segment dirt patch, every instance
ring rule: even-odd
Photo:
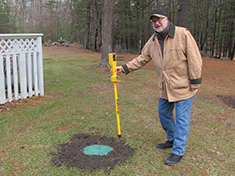
[[[34,96],[30,98],[17,100],[18,101],[8,102],[4,103],[6,104],[0,104],[0,113],[4,111],[10,111],[12,108],[20,106],[23,106],[27,104],[28,105],[34,105],[40,103],[44,100],[45,100],[46,97],[51,97],[49,96],[46,95],[42,96]]]
[[[235,98],[230,96],[217,95],[218,98],[222,101],[228,106],[235,109]]]
[[[68,47],[62,46],[44,46],[42,47],[44,51],[45,50],[49,50],[47,49],[52,50],[78,50],[83,53],[92,54],[98,53],[99,52],[94,52],[90,49],[84,49],[82,45],[78,44],[76,44],[71,43]]]
[[[114,168],[116,164],[121,162],[132,156],[133,156],[135,149],[131,148],[126,142],[121,139],[110,138],[103,136],[102,137],[94,135],[85,134],[76,134],[72,137],[70,141],[64,144],[59,144],[57,147],[57,152],[50,153],[52,156],[51,162],[58,167],[64,165],[68,167],[75,167],[87,170],[93,171],[102,169],[107,172]],[[106,155],[102,156],[96,155],[87,155],[83,152],[85,147],[96,144],[106,145],[114,149]]]

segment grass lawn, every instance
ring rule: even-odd
[[[109,69],[96,67],[100,61],[100,53],[94,53],[80,49],[64,47],[60,48],[43,48],[44,66],[44,82],[45,96],[32,98],[2,105],[0,115],[0,175],[8,176],[15,175],[19,176],[26,175],[44,176],[67,175],[109,175],[102,170],[92,172],[76,168],[69,168],[65,166],[57,167],[51,164],[51,157],[50,153],[56,151],[57,144],[66,143],[75,134],[84,133],[117,138],[117,132],[113,85],[110,79]],[[130,146],[136,149],[134,156],[118,164],[111,170],[110,175],[137,175],[141,176],[168,175],[235,175],[235,141],[235,110],[231,104],[235,99],[235,61],[225,61],[203,58],[203,83],[194,99],[191,117],[190,137],[188,141],[184,160],[175,167],[168,166],[164,164],[165,159],[171,154],[171,150],[160,151],[156,148],[156,144],[166,140],[166,135],[161,127],[157,112],[159,91],[157,87],[157,76],[152,63],[128,76],[120,75],[121,81],[118,85],[119,107],[121,122],[122,138]],[[122,65],[136,56],[127,54],[116,54],[119,59],[118,65]],[[226,104],[223,98],[230,98],[230,105]]]

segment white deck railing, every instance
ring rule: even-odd
[[[15,100],[25,99],[34,95],[38,96],[39,95],[44,96],[43,70],[42,47],[42,38],[43,34],[0,34],[0,104],[3,104],[7,102],[11,102]]]

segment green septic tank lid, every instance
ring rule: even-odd
[[[111,151],[112,151],[114,150],[110,147],[106,145],[93,145],[85,147],[83,152],[87,155],[99,155],[101,156],[106,155]]]

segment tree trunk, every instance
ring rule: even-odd
[[[206,19],[205,17],[206,22],[206,26],[205,33],[203,41],[203,46],[202,50],[206,53],[207,53],[207,49],[208,39],[208,34],[209,20],[210,20],[209,17],[209,12],[211,4],[211,1],[205,1],[206,4],[207,2],[207,6],[206,9],[207,7],[206,15]]]
[[[70,35],[70,42],[73,43],[74,41],[74,30],[75,16],[73,8],[73,4],[71,3],[69,4],[71,16],[71,21],[70,26],[71,24]]]
[[[71,22],[71,30],[70,30],[70,41],[72,43],[74,42],[74,19],[72,19],[72,22]],[[72,17],[73,18],[73,17]]]
[[[85,27],[84,40],[83,47],[84,49],[88,49],[89,43],[90,28],[90,9],[91,5],[92,4],[88,3],[86,9],[86,16],[87,14],[86,19]]]
[[[113,52],[113,45],[112,47],[113,41],[112,43],[113,34],[112,36],[113,30],[113,22],[114,4],[114,0],[104,0],[103,14],[102,21],[102,32],[101,30],[102,38],[102,43],[101,56],[101,60],[99,65],[97,66],[102,67],[110,67],[109,64],[108,54],[112,52]]]
[[[215,38],[217,26],[217,8],[218,10],[217,6],[214,13],[214,26],[212,36],[212,44],[211,48],[212,46],[211,51],[211,55],[213,56],[214,55],[215,45]]]
[[[180,4],[179,13],[179,26],[186,27],[187,27],[188,13],[188,0],[179,0]]]
[[[233,60],[235,52],[235,42],[234,40],[233,48],[230,56],[230,60]]]
[[[228,25],[229,32],[228,33],[230,34],[226,34],[229,36],[228,45],[229,45],[228,48],[228,56],[232,61],[234,56],[234,51],[235,45],[234,47],[235,42],[234,37],[234,25],[235,27],[234,21],[235,13],[230,13],[230,19]],[[230,12],[234,12],[235,8],[235,6],[234,8],[235,3],[231,3],[230,10]]]
[[[99,49],[98,39],[99,35],[99,12],[98,7],[97,0],[94,0],[93,3],[94,9],[92,10],[94,10],[93,14],[94,18],[94,25],[93,40],[93,47],[92,51],[98,51]]]

